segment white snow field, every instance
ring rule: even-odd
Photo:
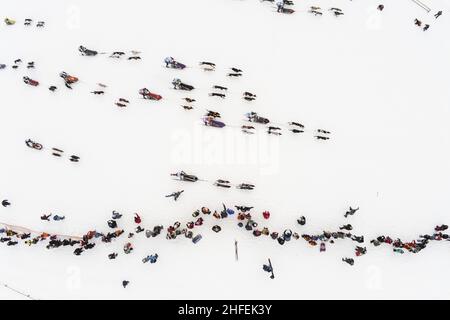
[[[1,103],[0,112],[0,199],[9,199],[11,207],[0,207],[0,222],[40,231],[80,236],[90,230],[110,231],[106,223],[114,209],[125,215],[118,224],[128,232],[134,228],[133,213],[138,212],[143,217],[143,227],[192,221],[191,213],[202,206],[220,210],[222,204],[255,206],[252,212],[261,226],[281,232],[288,227],[301,234],[334,230],[345,223],[352,223],[355,235],[365,235],[368,254],[356,259],[352,240],[339,241],[322,253],[301,239],[281,246],[269,237],[256,237],[237,226],[236,218],[216,221],[210,216],[198,230],[204,237],[197,245],[183,237],[168,241],[164,236],[148,239],[141,233],[130,240],[136,249],[129,255],[123,254],[126,234],[109,244],[99,242],[95,248],[75,257],[71,246],[47,251],[44,243],[30,247],[22,243],[12,247],[0,244],[0,281],[37,299],[446,299],[450,297],[450,243],[434,242],[418,254],[395,254],[390,246],[374,247],[369,241],[380,234],[411,241],[421,234],[431,233],[437,224],[450,223],[450,125],[450,37],[450,6],[447,0],[423,0],[431,10],[430,14],[410,0],[295,0],[293,15],[276,14],[275,4],[256,0],[86,1],[17,0],[0,2],[0,62],[9,66],[0,72]],[[246,112],[254,111],[281,125],[293,120],[304,124],[307,132],[297,135],[283,129],[283,136],[269,136],[262,125],[253,137],[240,132]],[[107,54],[84,58],[77,50],[80,45],[103,52],[139,50],[142,61],[110,59]],[[219,111],[228,126],[223,129],[204,127],[200,120],[206,109]],[[215,188],[211,181],[218,179],[257,184],[254,192]],[[182,169],[210,182],[184,183],[172,180],[170,174]],[[197,88],[189,94],[173,90],[170,83],[175,76]],[[184,70],[166,69],[162,60],[169,55],[190,66]],[[81,78],[72,90],[65,88],[59,74],[62,70]],[[137,91],[144,87],[165,97],[159,102],[140,99]],[[226,99],[208,97],[212,84],[230,87]],[[47,213],[66,215],[64,222],[41,222],[40,216]],[[217,63],[216,72],[204,72],[197,64],[205,59]],[[314,130],[321,128],[332,132],[330,141],[315,140]],[[271,257],[276,277],[273,281],[261,267]],[[194,111],[181,108],[183,96],[197,99]],[[2,286],[0,299],[26,298]],[[41,152],[26,147],[24,141],[30,138],[45,145]],[[104,96],[91,95],[98,82],[109,85]],[[243,78],[227,78],[230,66],[243,69]],[[47,22],[44,28],[22,25],[25,18]],[[157,264],[142,264],[142,258],[153,253],[160,254]],[[321,6],[325,14],[317,17],[306,12],[311,5]],[[118,108],[113,104],[120,96],[131,100],[128,108]],[[23,75],[42,82],[38,88],[23,84]],[[184,188],[184,193],[176,203],[164,196]],[[53,146],[65,150],[64,158],[52,157],[50,150]],[[244,90],[258,95],[254,103],[242,100]],[[343,219],[348,206],[361,207],[356,215]],[[425,32],[414,24],[415,17],[432,26]],[[341,8],[345,14],[336,18],[327,10],[331,7]],[[6,26],[2,21],[6,17],[17,19],[16,26]],[[341,262],[342,257],[355,257],[354,267]],[[295,222],[301,214],[308,218],[304,228]],[[239,242],[239,261],[235,261],[234,240]],[[10,69],[15,59],[24,60],[17,70]],[[79,164],[67,159],[72,153],[81,157]],[[112,262],[106,256],[116,250],[120,255]],[[223,231],[216,234],[210,228],[218,222]],[[271,216],[266,222],[260,213],[269,209]],[[36,69],[27,70],[26,63],[35,60]],[[445,13],[437,20],[433,16],[439,9]],[[120,283],[126,279],[131,283],[125,290]],[[386,7],[381,13],[375,9],[382,2]],[[46,89],[53,84],[59,88],[53,93]]]

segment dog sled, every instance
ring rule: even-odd
[[[182,83],[181,83],[178,88],[180,90],[188,91],[192,91],[194,88],[193,86]]]
[[[70,75],[63,71],[63,72],[60,73],[60,77],[64,79],[64,81],[68,84],[73,84],[79,81],[79,79],[77,77],[73,76]]]
[[[268,119],[257,115],[257,113],[253,112],[251,112],[246,115],[249,122],[253,122],[261,124],[266,124],[270,123],[270,120]]]
[[[173,85],[175,90],[182,90],[187,91],[191,91],[195,88],[192,86],[184,83],[179,79],[174,79],[172,82]]]
[[[173,58],[172,57],[168,57],[165,59],[166,67],[169,68],[182,70],[186,68],[186,65],[177,61]]]
[[[23,79],[24,83],[28,84],[28,85],[37,87],[39,84],[39,82],[28,77],[23,77]]]
[[[60,73],[60,77],[64,80],[66,88],[72,89],[71,85],[78,82],[79,80],[78,78],[70,75],[63,71],[63,72]]]
[[[162,96],[151,92],[146,88],[144,88],[139,90],[139,94],[142,95],[143,98],[147,100],[153,100],[158,101],[162,99]]]
[[[84,56],[95,56],[99,53],[97,51],[88,49],[86,47],[82,46],[79,47],[79,52]]]
[[[189,182],[196,182],[200,179],[194,175],[187,174],[183,171],[173,174],[171,174],[171,176],[176,177],[177,177],[177,180]]]
[[[186,68],[186,65],[182,63],[175,61],[175,62],[171,64],[171,66],[172,68],[182,70]]]
[[[25,141],[26,145],[31,148],[34,149],[38,150],[42,150],[43,148],[42,144],[35,142],[30,139],[29,139]]]
[[[209,126],[218,128],[222,128],[226,126],[225,123],[222,122],[215,119],[214,117],[210,116],[206,116],[203,118],[203,122],[205,126]]]
[[[294,9],[288,8],[282,8],[280,12],[284,14],[292,14],[296,11]]]
[[[9,18],[5,18],[4,21],[6,25],[10,26],[15,24],[17,22],[14,20]]]

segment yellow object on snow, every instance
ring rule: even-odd
[[[5,18],[4,22],[8,25],[14,25],[16,22],[17,21],[7,18]]]

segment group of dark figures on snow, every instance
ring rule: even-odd
[[[220,120],[221,116],[218,112],[207,110],[207,114],[202,119],[204,125],[219,128],[223,128],[227,125]],[[65,85],[68,89],[72,89],[74,84],[79,83],[79,78],[64,71],[58,75],[63,79]],[[269,125],[270,119],[258,115],[256,112],[250,112],[245,115],[247,121],[260,124]],[[194,86],[186,83],[175,77],[172,82],[173,88],[176,90],[190,91],[194,90]],[[154,100],[158,101],[162,99],[162,96],[153,92],[146,88],[141,88],[139,92],[143,99]],[[177,61],[172,57],[165,58],[166,67],[171,68],[182,69],[187,66]],[[305,132],[303,125],[297,122],[288,122],[288,130],[296,134]],[[316,132],[315,138],[319,140],[330,140],[330,132],[319,128]],[[281,127],[272,125],[267,127],[267,133],[271,135],[282,136]],[[242,132],[246,134],[254,134],[256,129],[253,125],[241,125]],[[114,104],[122,108],[127,107],[130,101],[124,98],[119,98]],[[257,97],[256,95],[247,91],[243,93],[243,99],[250,101],[254,101]],[[80,45],[80,51],[89,56],[98,54],[97,51],[90,50]],[[39,86],[39,82],[28,77],[22,78],[26,84],[33,86]],[[98,86],[102,88],[91,92],[96,95],[101,95],[105,93],[103,89],[106,85],[99,83]],[[242,76],[242,70],[238,68],[232,68],[233,73],[227,74],[230,76]],[[229,88],[214,84],[213,89],[220,91],[227,91]],[[213,92],[209,95],[225,98],[225,93]],[[199,64],[215,67],[215,64],[211,62],[202,62]],[[187,97],[183,99],[190,104],[197,100]],[[53,85],[49,87],[49,91],[56,91],[58,87]],[[192,105],[184,105],[182,106],[187,110],[193,109]],[[30,62],[27,68],[34,68],[34,62]],[[22,61],[19,59],[15,62],[17,66]]]
[[[271,135],[282,136],[282,127],[274,125],[270,125],[270,120],[266,118],[259,115],[255,112],[250,112],[245,114],[245,119],[249,122],[265,125],[267,126],[267,133]],[[222,128],[227,125],[220,120],[221,116],[219,112],[207,110],[207,112],[203,118],[203,122],[205,126],[209,126],[217,128]],[[288,130],[293,133],[297,134],[305,132],[305,128],[303,124],[296,122],[288,122]],[[331,132],[326,130],[321,129],[317,129],[314,137],[318,140],[329,140]],[[252,125],[247,124],[241,126],[241,131],[246,134],[255,134],[256,127]]]
[[[220,112],[208,110],[202,119],[204,125],[217,128],[223,128],[227,125],[221,120]],[[267,125],[271,122],[269,119],[258,115],[256,112],[250,112],[245,115],[247,121],[260,124]],[[184,82],[179,78],[175,78],[172,83],[174,90],[193,91],[195,87]],[[181,69],[186,68],[186,65],[176,60],[172,57],[167,57],[165,60],[166,68]],[[226,98],[227,87],[219,85],[213,85],[212,88],[216,91],[209,94],[209,96],[222,98]],[[296,134],[305,132],[303,125],[297,122],[288,122],[289,127],[288,130]],[[148,89],[144,88],[140,92],[144,99],[158,100],[162,97],[151,92]],[[315,138],[319,140],[330,140],[330,132],[319,128],[316,132]],[[271,135],[282,136],[281,128],[278,126],[271,125],[267,127],[267,133]],[[183,104],[182,107],[186,110],[192,110],[193,108],[192,103],[196,102],[196,100],[189,97],[182,98],[188,104]],[[248,134],[254,134],[256,129],[253,125],[242,125],[241,128],[242,132]],[[245,90],[243,94],[243,99],[247,101],[253,101],[258,97],[254,94]],[[241,76],[243,71],[240,68],[231,68],[234,73],[227,74],[229,76]],[[200,65],[215,68],[215,64],[211,62],[201,62]]]
[[[417,27],[422,28],[423,25],[423,31],[427,31],[430,27],[430,24],[425,23],[425,24],[420,20],[416,18],[415,20],[414,18],[414,23]],[[439,18],[443,13],[443,11],[439,11],[434,15],[435,19]]]
[[[291,7],[294,5],[294,2],[290,0],[277,0],[276,5],[277,13],[288,14],[292,14],[296,11]],[[323,15],[322,11],[321,13],[321,8],[316,6],[311,6],[308,12],[313,14],[316,15]],[[344,14],[341,9],[337,8],[330,8],[329,10],[337,17],[343,15],[345,15]],[[275,0],[262,0],[263,2],[266,1],[271,2],[275,2]]]
[[[182,236],[196,244],[202,240],[202,235],[196,230],[205,224],[206,220],[210,215],[216,222],[211,229],[215,234],[222,231],[220,220],[236,217],[238,227],[250,232],[254,237],[269,237],[280,245],[284,245],[293,241],[302,239],[313,247],[319,246],[320,252],[325,252],[328,245],[333,244],[337,241],[347,239],[356,242],[354,253],[355,257],[361,257],[367,253],[364,236],[352,234],[353,226],[348,222],[335,231],[324,231],[318,234],[301,234],[290,229],[286,229],[281,232],[273,230],[259,224],[252,213],[253,207],[239,205],[232,209],[222,203],[222,209],[213,211],[206,207],[200,208],[192,213],[193,220],[187,222],[184,226],[178,221],[168,227],[166,233],[166,240],[174,240]],[[43,232],[38,234],[31,232],[16,231],[14,227],[8,226],[0,229],[1,236],[0,241],[8,246],[16,246],[20,241],[29,246],[46,243],[46,249],[54,249],[62,247],[75,247],[73,252],[77,257],[96,247],[99,241],[103,243],[109,243],[119,238],[127,238],[123,247],[123,255],[129,255],[135,250],[131,240],[139,234],[144,234],[146,238],[154,238],[159,236],[166,227],[159,225],[143,229],[141,216],[135,212],[133,219],[135,226],[134,230],[127,233],[119,225],[123,215],[113,210],[111,218],[106,224],[110,230],[109,232],[101,232],[94,230],[88,232],[80,238],[65,236]],[[450,241],[449,235],[443,232],[448,229],[448,225],[438,225],[431,234],[420,235],[415,241],[405,241],[382,235],[370,241],[373,246],[377,247],[383,244],[391,246],[394,253],[402,254],[406,251],[413,253],[418,253],[426,247],[431,241]],[[44,221],[64,221],[67,217],[58,215],[47,214],[40,217]],[[152,253],[142,258],[142,263],[155,264],[160,256],[156,253]],[[263,270],[270,273],[270,278],[274,278],[273,266],[269,258],[269,264],[263,264]],[[350,207],[344,215],[344,219],[355,215],[360,209]],[[297,219],[297,223],[300,228],[306,225],[306,217],[302,216]],[[351,265],[355,265],[355,259],[351,257],[343,257],[342,261]],[[270,211],[262,211],[262,220],[268,220],[271,216]],[[108,259],[114,260],[119,256],[118,252],[108,253]],[[8,207],[12,204],[6,199],[1,202],[3,207]],[[166,196],[178,198],[183,191]],[[129,284],[128,280],[124,280],[124,288]],[[236,241],[236,259],[238,259],[238,250]]]
[[[205,180],[201,180],[196,176],[192,174],[188,174],[183,171],[182,171],[175,173],[171,174],[171,176],[178,180],[186,182],[192,182],[203,181]],[[230,181],[221,179],[217,179],[214,183],[215,186],[228,189],[232,187],[232,185]],[[236,188],[242,190],[253,190],[255,187],[255,185],[248,183],[241,183],[237,185],[236,184]],[[182,191],[173,193],[173,194],[166,196],[169,197],[174,197],[175,202],[184,191],[183,189]]]
[[[276,0],[276,8],[278,13],[287,14],[291,14],[296,11],[290,7],[295,4],[290,0]],[[323,14],[320,7],[315,6],[311,6],[308,12],[317,16],[322,16]],[[333,8],[328,9],[337,17],[345,14],[342,10],[343,9],[333,7]],[[435,19],[439,18],[444,12],[440,10],[433,15]],[[386,8],[384,4],[380,4],[377,6],[377,10],[382,11]],[[422,27],[422,22],[416,18],[414,22],[418,27]],[[425,32],[430,28],[430,24],[424,24],[423,29]],[[275,2],[275,0],[262,0],[262,2],[266,1],[271,2]]]

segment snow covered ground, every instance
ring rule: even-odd
[[[275,13],[274,5],[256,0],[88,1],[14,0],[0,3],[0,15],[18,20],[15,26],[0,25],[1,43],[0,62],[10,65],[19,57],[25,62],[18,70],[0,70],[1,106],[0,199],[10,199],[12,206],[0,209],[0,222],[62,234],[81,235],[92,229],[108,231],[106,223],[114,209],[125,215],[119,226],[131,231],[134,211],[142,214],[144,227],[190,221],[192,212],[202,206],[220,210],[222,204],[255,206],[254,213],[262,224],[261,212],[268,209],[273,215],[264,225],[281,231],[288,227],[299,233],[318,233],[352,222],[355,234],[366,236],[368,252],[351,267],[340,260],[354,255],[355,242],[340,242],[321,253],[301,240],[281,246],[270,238],[256,238],[236,226],[235,218],[221,221],[222,233],[211,232],[212,218],[202,228],[203,240],[196,245],[183,238],[168,242],[164,236],[150,240],[141,235],[132,240],[136,251],[126,256],[121,249],[127,238],[101,245],[77,258],[71,248],[48,250],[43,246],[0,246],[0,281],[39,299],[216,299],[449,298],[449,246],[447,242],[434,243],[418,254],[396,255],[389,246],[374,248],[368,241],[381,233],[412,240],[420,234],[432,232],[435,225],[450,222],[448,195],[450,188],[450,93],[448,86],[450,47],[450,6],[446,0],[423,0],[433,10],[429,14],[410,0],[296,0],[296,13],[290,16]],[[303,135],[268,136],[261,127],[255,137],[242,134],[238,128],[248,111],[255,111],[279,124],[297,120],[308,128]],[[252,192],[217,189],[209,183],[184,184],[171,179],[168,174],[182,169],[208,181],[226,178],[235,183],[252,182],[258,187]],[[76,48],[81,45],[104,52],[140,50],[142,61],[115,60],[102,55],[93,58],[80,56]],[[180,106],[184,94],[173,90],[170,83],[175,76],[197,87],[189,96],[197,99],[194,111],[184,111]],[[227,126],[224,130],[202,127],[200,119],[206,109],[220,111]],[[57,147],[82,158],[78,164],[51,156],[47,149]],[[213,84],[229,86],[229,96],[223,101],[207,96]],[[190,67],[183,71],[167,70],[162,61],[169,54]],[[157,103],[140,99],[137,93],[143,86],[162,95],[165,99]],[[65,88],[58,75],[63,70],[82,79],[71,91]],[[331,141],[321,142],[313,138],[313,131],[320,128],[333,132]],[[45,213],[67,215],[65,222],[43,222],[38,218]],[[198,61],[215,61],[218,70],[210,74],[199,69]],[[271,281],[261,267],[271,257],[277,277]],[[48,148],[40,152],[27,148],[23,142],[30,137]],[[24,18],[47,21],[44,29],[23,26]],[[245,76],[236,80],[225,76],[231,66],[242,68]],[[98,82],[109,84],[103,97],[90,94]],[[160,257],[157,264],[142,264],[142,257],[157,252]],[[318,18],[306,12],[310,5],[323,7],[324,15]],[[122,110],[113,104],[118,97],[130,98],[130,106]],[[25,86],[21,77],[28,76],[41,82],[40,88]],[[241,99],[243,91],[252,91],[259,97],[252,104]],[[358,214],[346,220],[343,215],[350,205],[362,208]],[[186,190],[177,203],[163,196],[181,189]],[[426,33],[413,24],[414,17],[432,25]],[[22,298],[2,286],[0,298]],[[346,15],[336,18],[326,9],[339,6]],[[309,220],[304,228],[295,223],[300,214]],[[234,239],[239,242],[239,262],[234,259]],[[115,262],[106,258],[113,250],[121,253]],[[26,62],[35,60],[36,70],[26,70]],[[55,83],[60,89],[53,94],[45,88]],[[435,21],[433,14],[442,9],[445,14]],[[132,281],[125,291],[120,282],[125,279]],[[375,9],[381,2],[387,7],[382,13]]]

